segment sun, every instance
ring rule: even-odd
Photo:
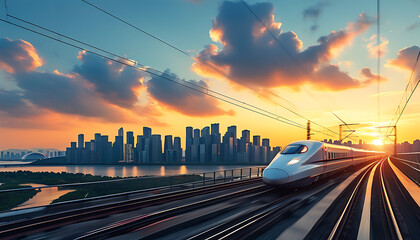
[[[375,139],[375,141],[374,139],[372,143],[375,145],[383,145],[383,143],[384,145],[383,140],[379,139]]]

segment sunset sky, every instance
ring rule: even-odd
[[[333,113],[348,123],[361,123],[357,135],[367,142],[372,142],[379,133],[372,127],[389,125],[400,102],[420,48],[420,0],[381,1],[380,33],[380,111],[378,117],[377,52],[377,28],[376,1],[356,0],[352,1],[312,0],[282,1],[246,1],[252,12],[241,1],[185,0],[162,1],[106,0],[92,0],[88,1],[131,23],[149,33],[188,53],[190,57],[122,23],[79,0],[60,1],[46,0],[7,0],[7,13],[85,42],[154,69],[224,94],[287,118],[306,126],[306,120],[284,109],[286,107],[309,119],[338,132],[339,121]],[[271,139],[271,145],[284,146],[292,141],[306,139],[306,131],[237,107],[149,74],[72,47],[0,21],[0,150],[11,148],[53,147],[64,150],[70,141],[76,141],[78,133],[85,133],[85,139],[92,139],[95,132],[109,135],[112,141],[120,127],[141,135],[143,126],[151,127],[156,134],[180,136],[185,145],[185,127],[202,128],[218,121],[222,134],[230,124],[238,126],[238,136],[243,129],[249,129],[252,135],[260,135]],[[398,141],[411,141],[420,138],[420,92],[416,90],[398,125]],[[0,5],[0,18],[32,29],[36,28],[7,16],[3,1]],[[314,139],[319,140],[332,137],[315,132]],[[412,82],[419,79],[420,66],[417,66]],[[107,55],[113,59],[133,64],[128,61]],[[253,13],[264,23],[259,22]]]

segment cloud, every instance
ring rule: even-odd
[[[304,84],[311,84],[319,89],[332,90],[342,90],[360,87],[364,84],[358,81],[339,69],[337,65],[332,65],[328,62],[338,54],[340,50],[352,43],[353,39],[367,30],[374,22],[362,12],[356,22],[351,22],[343,29],[331,33],[318,39],[318,44],[314,45],[302,50],[303,44],[295,32],[282,32],[280,28],[281,24],[274,21],[274,7],[268,3],[258,3],[250,6],[268,29],[267,29],[240,3],[225,1],[220,7],[219,12],[210,31],[211,38],[223,45],[221,49],[212,44],[208,45],[196,55],[196,60],[192,67],[193,71],[201,75],[228,79],[231,83],[252,89],[269,88],[286,86],[298,89]],[[271,33],[277,36],[278,42],[272,38]]]
[[[385,77],[381,76],[377,75],[379,74],[374,74],[372,73],[370,68],[366,67],[361,69],[360,73],[366,80],[365,79],[364,83],[367,84],[374,82],[377,82],[379,76],[379,81],[382,82],[386,81],[387,79]]]
[[[321,13],[326,6],[330,5],[329,1],[327,0],[320,0],[322,1],[318,1],[316,4],[304,9],[303,13],[303,17],[306,19],[310,19],[314,21],[314,23],[311,27],[311,31],[314,31],[318,29],[318,24],[316,23]]]
[[[138,102],[138,93],[137,91],[142,85],[143,74],[139,71],[121,64],[104,59],[95,55],[84,52],[79,52],[78,58],[81,62],[81,64],[74,67],[74,72],[78,74],[86,80],[93,84],[95,88],[95,91],[102,95],[105,100],[124,108],[131,108]]]
[[[23,97],[38,106],[58,112],[69,114],[75,114],[90,117],[98,117],[106,119],[110,121],[120,121],[124,119],[123,115],[119,109],[107,103],[102,99],[91,89],[87,88],[82,79],[75,77],[71,77],[60,74],[52,73],[45,73],[33,71],[33,72],[18,73],[15,77],[17,84],[23,91]]]
[[[36,71],[36,68],[42,65],[41,59],[38,55],[36,50],[30,43],[23,40],[0,39],[1,59],[0,68],[10,73],[10,79],[14,80],[20,90],[11,91],[0,89],[0,105],[1,125],[5,125],[8,120],[18,123],[13,125],[26,124],[26,120],[16,121],[25,118],[34,119],[32,126],[41,126],[34,118],[43,120],[43,115],[51,116],[55,114],[63,115],[68,117],[72,116],[83,117],[91,120],[111,122],[133,122],[142,119],[157,125],[164,124],[154,117],[159,115],[159,111],[147,105],[140,105],[137,98],[139,94],[143,76],[136,70],[117,63],[111,62],[81,51],[78,58],[82,63],[74,67],[74,71],[66,74],[60,73],[57,69],[53,73]]]
[[[393,59],[390,59],[388,62],[389,64],[399,68],[407,70],[412,71],[413,68],[417,58],[419,54],[420,48],[419,46],[412,46],[400,50],[398,51],[397,58]]]
[[[148,92],[150,96],[161,104],[168,108],[189,116],[204,116],[227,115],[232,115],[234,114],[233,110],[227,111],[220,108],[217,100],[207,95],[195,91],[156,76],[152,76],[150,80],[146,82]],[[192,85],[198,85],[207,88],[207,83],[203,81],[198,81],[190,80],[189,82],[193,88],[199,89],[200,88]],[[171,73],[169,69],[168,69],[160,76],[178,78],[175,74]]]
[[[377,35],[373,34],[368,40],[369,42],[366,47],[367,47],[369,54],[370,57],[372,58],[383,57],[386,52],[387,54],[388,49],[387,46],[389,42],[387,39],[380,37],[380,43],[379,45],[375,45],[377,44]],[[378,51],[379,49],[379,53],[378,55]]]
[[[43,66],[43,61],[38,55],[37,51],[30,43],[23,40],[16,40],[14,41],[8,38],[0,38],[0,69],[2,69],[9,73],[15,73],[20,72],[31,71],[38,67]]]
[[[409,31],[410,31],[415,29],[419,27],[420,26],[420,22],[418,22],[416,23],[411,24],[405,29]]]
[[[11,91],[3,89],[0,89],[0,111],[6,113],[11,116],[16,117],[26,117],[36,115],[39,113],[34,107],[29,104],[28,103],[22,96],[23,92],[22,91],[14,90]]]

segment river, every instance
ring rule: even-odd
[[[207,172],[220,171],[243,168],[257,167],[258,166],[246,165],[137,165],[133,166],[131,165],[127,166],[119,165],[78,165],[56,166],[7,166],[3,165],[0,169],[0,172],[9,171],[20,171],[18,170],[37,172],[56,172],[79,173],[104,176],[117,177],[127,177],[150,176],[166,176],[184,174],[200,173]]]
[[[73,190],[61,190],[56,187],[51,187],[53,188],[41,188],[39,192],[34,196],[25,202],[12,209],[12,210],[16,210],[31,207],[35,207],[49,205],[52,201],[69,192],[75,191]],[[31,183],[26,183],[28,184],[20,184],[23,185],[29,185],[33,187],[42,187],[47,185]]]

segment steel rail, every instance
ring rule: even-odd
[[[340,232],[339,228],[345,220],[345,217],[348,213],[355,200],[356,193],[359,191],[361,184],[365,179],[366,176],[368,172],[372,171],[373,167],[373,165],[371,165],[367,171],[365,171],[354,188],[350,197],[347,202],[345,207],[342,212],[339,218],[333,228],[328,238],[328,240],[332,240],[333,239],[338,235],[339,235],[341,231]],[[383,161],[384,159],[380,160]],[[378,164],[381,162],[377,163]]]
[[[218,191],[260,182],[262,178],[254,178],[241,181],[227,183],[223,183],[215,185],[202,187],[194,189],[190,189],[146,197],[104,204],[60,212],[42,216],[26,220],[22,220],[2,225],[0,232],[0,239],[11,239],[27,235],[33,233],[55,228],[73,223],[89,220],[111,215],[116,213],[125,212],[172,201],[205,194]]]
[[[384,205],[386,206],[386,212],[389,218],[391,218],[391,221],[388,221],[389,225],[391,225],[390,227],[393,227],[394,230],[397,238],[400,240],[403,240],[402,235],[397,222],[392,208],[386,188],[383,175],[383,161],[380,167],[380,171],[381,187],[384,200],[386,200]]]
[[[256,187],[245,189],[204,200],[160,211],[154,213],[123,220],[118,223],[102,228],[92,231],[75,239],[81,240],[82,239],[86,240],[91,239],[102,239],[117,236],[128,233],[134,230],[138,229],[174,216],[188,212],[200,208],[209,206],[217,203],[249,194],[255,193],[262,193],[264,194],[273,190],[268,188],[265,186],[256,186]]]

